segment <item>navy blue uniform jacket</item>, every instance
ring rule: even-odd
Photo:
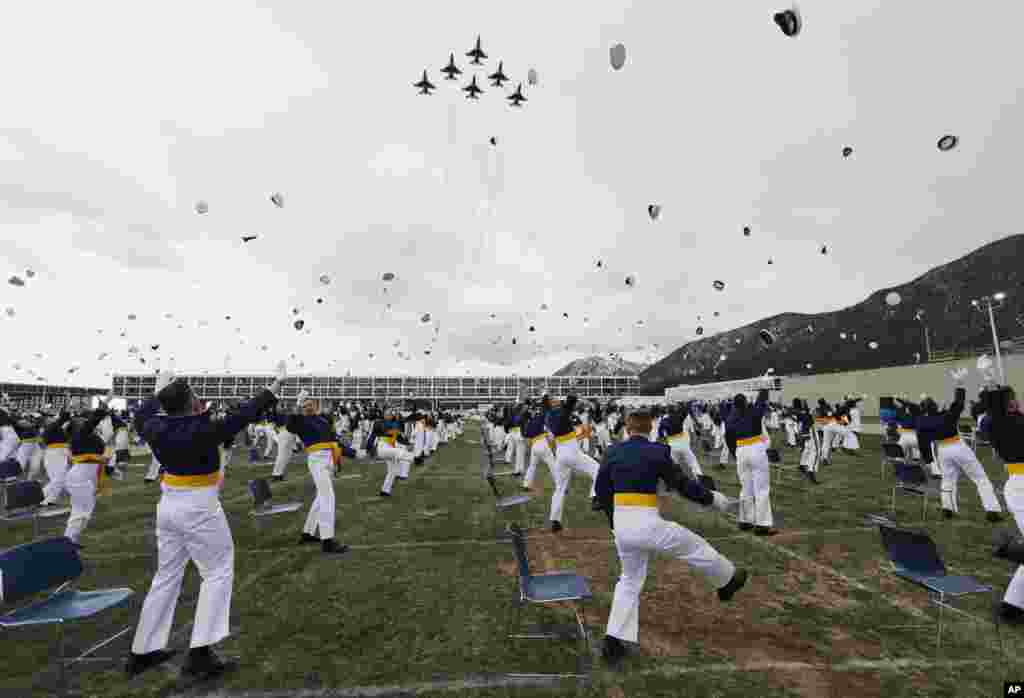
[[[763,428],[762,421],[768,408],[768,390],[760,390],[754,404],[747,407],[742,413],[734,409],[727,420],[725,437],[727,446],[731,454],[736,457],[737,441],[750,438],[761,436]]]
[[[614,494],[635,493],[656,495],[658,479],[662,479],[670,490],[678,491],[681,495],[708,507],[714,502],[712,493],[697,482],[685,476],[680,467],[672,461],[670,448],[666,445],[652,442],[640,435],[635,435],[626,441],[613,445],[607,450],[600,467],[596,484],[596,495],[599,505],[609,515],[609,521],[613,529]]]
[[[962,388],[957,388],[955,394],[954,401],[946,411],[932,416],[920,415],[915,420],[918,444],[922,459],[926,463],[934,462],[930,444],[959,435],[958,426],[961,415],[965,407],[966,391]]]
[[[258,421],[261,413],[276,402],[277,398],[268,390],[264,390],[253,398],[240,404],[235,410],[222,419],[214,419],[207,413],[190,416],[176,416],[158,415],[160,404],[156,397],[149,398],[135,414],[135,425],[137,432],[143,436],[167,474],[174,476],[212,476],[219,473],[220,459],[218,447],[250,424]],[[217,480],[211,477],[211,485]]]

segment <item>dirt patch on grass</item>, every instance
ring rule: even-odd
[[[683,562],[655,556],[641,599],[640,643],[642,652],[650,656],[689,657],[698,649],[706,657],[750,668],[764,663],[803,662],[822,666],[822,671],[796,677],[786,677],[790,672],[777,672],[789,686],[803,695],[828,695],[843,678],[833,677],[827,668],[830,663],[853,657],[877,658],[882,650],[875,640],[855,637],[847,628],[834,628],[830,637],[822,638],[819,629],[822,619],[814,610],[833,611],[854,608],[859,603],[851,597],[849,585],[841,578],[799,560],[786,559],[781,574],[760,577],[754,569],[746,586],[730,604],[722,604],[703,577]],[[610,596],[614,590],[614,579],[619,568],[613,543],[582,543],[607,535],[607,529],[577,529],[574,536],[543,534],[531,536],[527,544],[532,569],[540,572],[571,568],[589,579],[596,594]],[[778,616],[796,607],[787,623],[757,621],[766,614]],[[514,564],[499,563],[500,574],[515,575]],[[601,625],[607,617],[608,606],[595,604]],[[830,547],[827,556],[843,554],[839,546]]]

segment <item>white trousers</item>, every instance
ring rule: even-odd
[[[751,445],[737,447],[737,472],[741,485],[738,519],[739,523],[751,523],[758,526],[769,527],[773,525],[772,509],[770,499],[770,466],[767,454],[767,445],[763,440]]]
[[[48,483],[44,488],[44,502],[56,502],[66,489],[66,480],[68,472],[69,458],[69,451],[65,448],[46,448],[44,460],[44,466],[49,479]]]
[[[552,500],[552,506],[551,521],[560,521],[565,498],[570,482],[573,469],[585,473],[592,479],[590,494],[591,499],[596,496],[596,480],[599,468],[597,462],[581,450],[575,440],[571,440],[564,443],[557,443],[555,457],[556,467],[554,472],[555,480],[555,490]]]
[[[906,457],[916,459],[920,459],[920,451],[918,442],[916,432],[912,431],[907,432],[901,431],[899,434],[899,444],[903,450]]]
[[[514,463],[517,455],[517,449],[520,445],[520,431],[512,430],[507,435],[505,449],[505,460],[509,463]]]
[[[835,430],[834,437],[832,445],[832,449],[836,449],[841,448],[845,440],[848,429],[845,425],[837,424]]]
[[[190,646],[197,647],[215,644],[229,635],[229,619],[233,582],[234,545],[229,525],[219,500],[216,487],[190,488],[174,488],[164,485],[157,509],[158,568],[144,602],[131,650],[134,654],[142,654],[166,648],[186,566],[191,559],[195,564],[202,578]]]
[[[413,452],[414,458],[418,457],[424,454],[426,450],[427,436],[427,431],[423,429],[419,429],[414,432],[413,442],[414,446],[414,450]]]
[[[429,448],[431,453],[437,450],[439,443],[439,437],[438,433],[436,429],[428,430],[428,442]]]
[[[1004,487],[1004,496],[1008,509],[1013,515],[1020,533],[1024,536],[1024,475],[1010,475]],[[1024,565],[1019,565],[1008,586],[1004,597],[1004,601],[1024,610]]]
[[[703,472],[697,458],[693,452],[691,447],[689,438],[678,438],[669,442],[671,457],[675,463],[681,465],[685,463],[692,472],[693,476],[702,476]]]
[[[323,540],[334,538],[336,513],[335,508],[335,497],[332,480],[334,469],[332,454],[330,450],[322,450],[307,454],[308,466],[316,487],[316,495],[309,512],[303,529],[305,533],[315,536],[319,527],[319,537]]]
[[[156,480],[158,476],[161,465],[154,453],[151,458],[151,463],[144,478],[147,480]]]
[[[284,476],[293,454],[296,437],[293,433],[284,430],[277,438],[278,451],[276,455],[275,464],[271,474],[274,476]]]
[[[602,450],[607,450],[611,442],[609,430],[607,425],[602,423],[597,425],[595,430],[598,444]]]
[[[262,431],[265,440],[265,444],[263,456],[265,459],[270,457],[273,451],[276,439],[276,433],[271,429],[267,428]]]
[[[95,463],[80,463],[72,465],[68,471],[65,482],[65,486],[70,495],[71,509],[64,535],[73,542],[78,543],[95,510],[98,472],[99,465]]]
[[[557,475],[555,457],[545,439],[541,439],[531,446],[526,442],[530,450],[529,462],[524,479],[523,485],[528,488],[532,487],[534,480],[538,463],[545,463],[548,467],[551,473],[553,482],[557,482]],[[554,514],[554,498],[552,501],[552,511]]]
[[[1002,508],[996,496],[990,480],[973,452],[962,442],[945,445],[938,445],[938,459],[942,474],[941,491],[943,508],[958,512],[958,482],[961,471],[975,484],[984,508],[987,512],[1001,512]]]
[[[514,474],[523,476],[527,461],[526,452],[528,444],[522,436],[520,431],[513,431],[509,437],[509,451],[507,451],[507,458],[509,462],[514,464]]]
[[[706,540],[679,524],[662,519],[656,508],[615,506],[614,515],[614,537],[621,565],[621,573],[615,588],[606,634],[635,644],[638,639],[639,611],[639,599],[647,574],[651,553],[661,553],[686,562],[706,578],[716,589],[724,587],[736,573],[734,565],[714,549]]]
[[[860,446],[859,439],[855,431],[851,428],[847,428],[842,445],[843,448],[847,450],[859,450]]]
[[[16,457],[23,470],[27,472],[27,479],[36,479],[42,471],[43,454],[39,444],[34,442],[23,443],[19,444],[18,451]]]
[[[818,473],[820,459],[816,441],[817,437],[816,430],[812,430],[806,440],[801,456],[800,464],[806,468],[808,472]]]
[[[795,420],[788,418],[783,421],[786,434],[787,444],[790,446],[797,446],[797,425]]]
[[[831,456],[831,451],[834,446],[837,437],[841,435],[842,427],[835,423],[828,423],[823,426],[821,430],[822,434],[821,443],[821,459],[828,462]]]
[[[377,450],[378,456],[387,462],[387,474],[382,489],[384,493],[391,493],[395,478],[399,475],[403,466],[408,470],[407,460],[410,464],[412,460],[412,454],[404,449],[394,446],[382,441],[378,441],[377,446]]]
[[[585,437],[578,440],[581,449],[585,454],[590,455],[591,451],[591,437]]]

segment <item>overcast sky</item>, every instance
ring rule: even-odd
[[[0,34],[5,93],[0,118],[0,238],[7,275],[35,272],[24,287],[2,286],[3,326],[2,379],[31,380],[25,368],[58,384],[80,363],[73,384],[109,385],[108,372],[149,370],[158,354],[181,370],[268,370],[282,357],[298,369],[383,374],[548,373],[590,352],[671,350],[695,338],[698,323],[711,335],[782,311],[819,312],[840,309],[1016,231],[1022,138],[1020,3],[805,1],[801,36],[787,39],[771,21],[782,3],[757,0],[697,3],[575,1],[298,3],[219,2],[17,3],[6,8]],[[502,99],[531,69],[540,76],[521,111]],[[458,90],[476,70],[486,93],[474,104]],[[489,59],[475,70],[464,56],[479,33]],[[514,84],[495,90],[485,79],[500,59]],[[455,84],[438,73],[451,51],[466,74]],[[619,41],[627,47],[627,64],[617,73],[609,67],[609,47]],[[427,98],[411,86],[425,67],[439,91]],[[934,145],[945,132],[960,137],[958,149],[942,154]],[[657,223],[646,216],[651,202],[664,207]],[[267,198],[276,191],[285,197],[280,210]]]

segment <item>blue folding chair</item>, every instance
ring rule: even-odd
[[[894,469],[895,481],[893,485],[890,511],[894,516],[896,512],[896,492],[922,497],[922,522],[927,517],[927,503],[930,496],[934,496],[941,506],[941,489],[926,472],[922,464],[906,460],[901,461],[889,459]],[[885,443],[885,448],[894,445]]]
[[[529,504],[534,498],[532,494],[523,493],[505,496],[498,487],[495,474],[493,470],[493,463],[485,452],[482,458],[482,475],[490,487],[495,498],[496,510],[497,514],[513,512],[522,512],[526,519],[525,524],[529,527]]]
[[[272,495],[268,480],[263,477],[249,481],[248,485],[254,501],[254,508],[250,515],[258,519],[279,514],[297,512],[302,506],[302,502],[295,502],[284,504],[276,504],[271,503]]]
[[[488,467],[491,475],[495,477],[506,477],[515,475],[514,469],[505,471],[497,472],[494,471],[494,453],[489,446],[488,447],[483,454],[483,461],[486,467]]]
[[[6,604],[18,602],[57,586],[56,590],[45,599],[0,616],[0,628],[6,629],[27,626],[50,624],[56,625],[58,642],[58,695],[66,695],[66,668],[78,662],[87,661],[110,662],[116,659],[91,657],[93,653],[131,631],[131,626],[127,627],[91,648],[78,657],[70,660],[64,656],[64,624],[82,620],[125,604],[134,592],[127,588],[80,591],[70,588],[72,582],[82,574],[83,567],[75,545],[68,538],[54,538],[15,547],[0,554],[0,601]]]
[[[583,603],[593,597],[587,579],[571,571],[531,575],[526,547],[526,536],[517,524],[512,524],[510,531],[516,558],[519,581],[519,593],[515,602],[514,626],[511,618],[508,639],[580,639],[577,673],[549,675],[539,674],[509,674],[514,677],[546,677],[585,678],[589,676],[590,664],[590,643]],[[522,609],[527,604],[549,604],[554,603],[572,603],[577,624],[572,633],[554,632],[550,629],[546,632],[519,633]]]
[[[4,496],[0,500],[0,508],[6,509],[6,486],[14,483],[18,481],[22,473],[22,469],[20,463],[14,458],[8,458],[0,462],[0,493]]]
[[[13,523],[29,520],[33,521],[33,539],[39,535],[39,529],[40,519],[49,520],[64,516],[70,512],[70,508],[64,508],[40,507],[45,498],[41,484],[35,481],[19,481],[4,487],[4,508],[0,514],[0,521]]]
[[[993,594],[993,600],[997,601],[993,587],[981,583],[972,576],[948,575],[943,561],[934,542],[926,532],[911,530],[880,524],[879,528],[883,545],[890,559],[895,575],[928,591],[930,604],[937,606],[937,651],[941,644],[943,621],[943,611],[947,610],[974,620],[980,619],[954,606],[955,600],[974,594]],[[1002,646],[998,623],[994,623],[1001,650]]]

